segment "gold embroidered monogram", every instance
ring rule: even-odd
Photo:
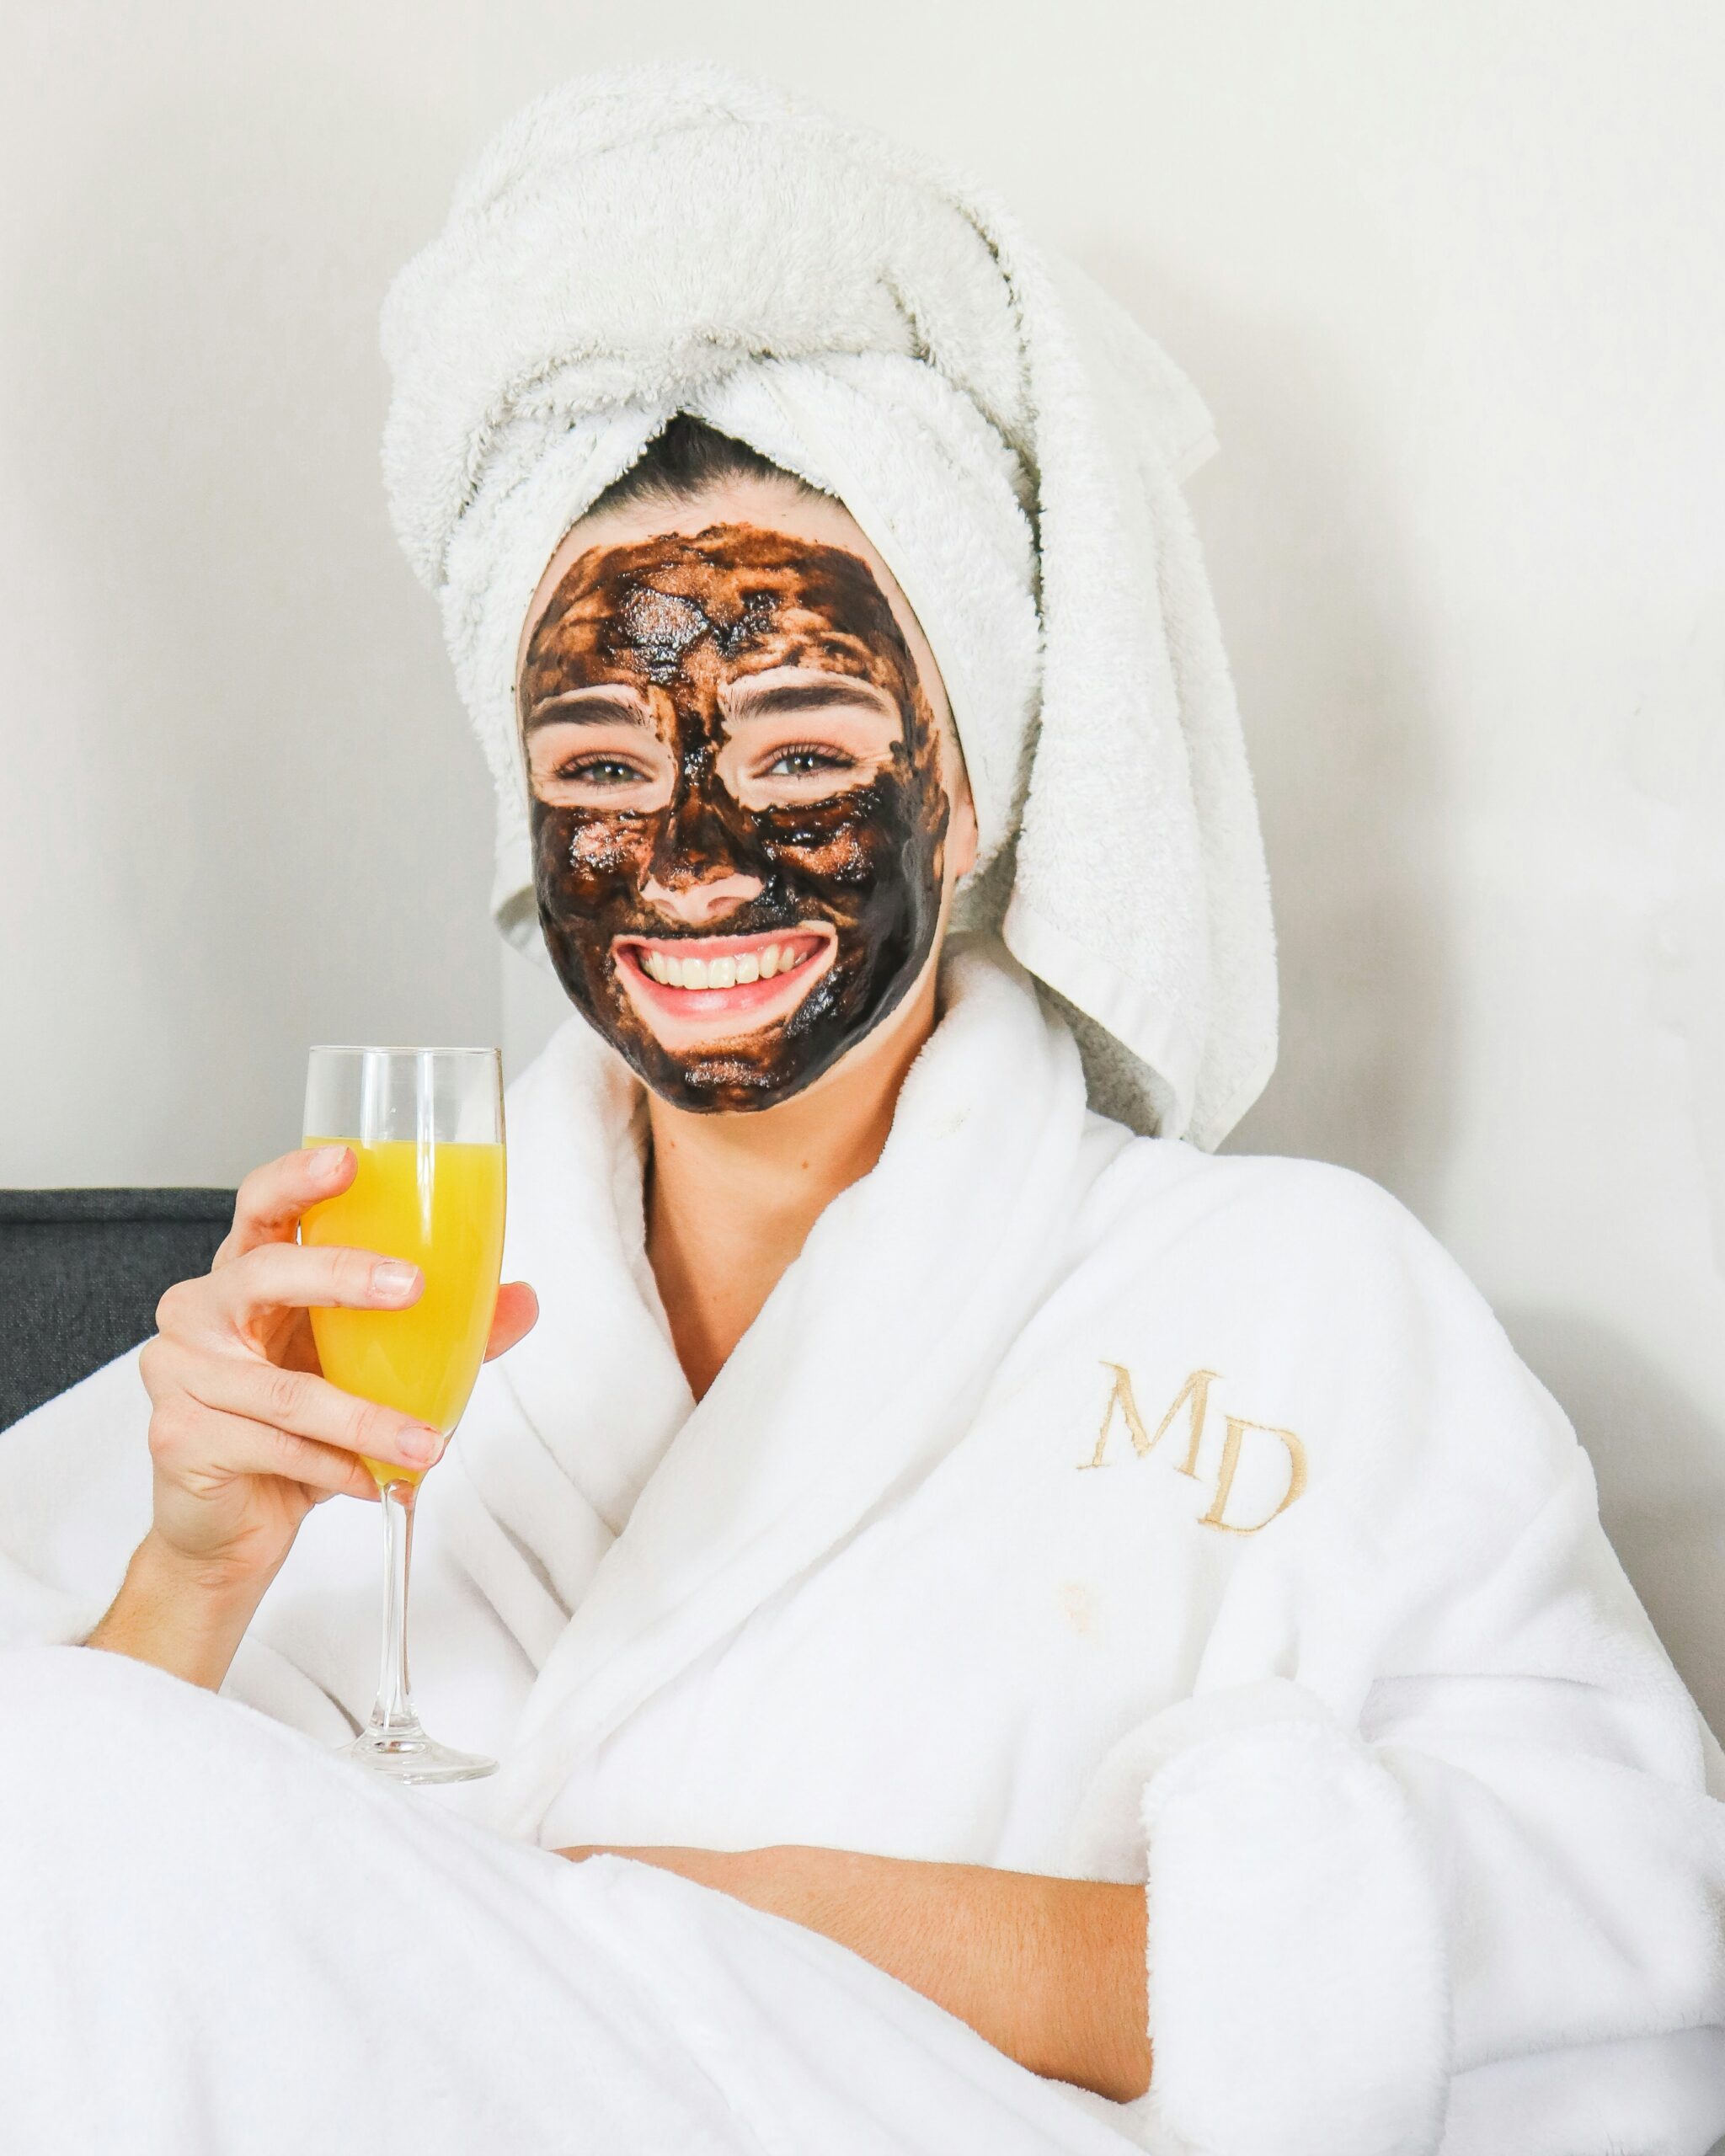
[[[1292,1430],[1225,1413],[1225,1435],[1212,1501],[1198,1522],[1230,1534],[1257,1533],[1302,1495],[1309,1477],[1303,1441]],[[1102,1468],[1115,1421],[1123,1424],[1137,1457],[1146,1458],[1183,1412],[1187,1420],[1187,1455],[1176,1471],[1196,1479],[1213,1385],[1220,1381],[1220,1373],[1204,1368],[1194,1370],[1181,1386],[1153,1432],[1150,1431],[1136,1402],[1130,1369],[1106,1360],[1102,1366],[1114,1376],[1092,1455],[1080,1469]],[[1286,1481],[1280,1498],[1262,1518],[1250,1522],[1228,1518],[1227,1508],[1246,1452],[1248,1433],[1276,1440],[1286,1455]],[[1253,1447],[1253,1468],[1259,1468],[1261,1448]]]

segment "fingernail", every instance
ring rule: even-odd
[[[399,1449],[408,1460],[416,1465],[429,1465],[435,1460],[442,1449],[444,1441],[442,1433],[432,1426],[420,1424],[410,1426],[403,1431],[399,1441]]]
[[[401,1299],[411,1293],[419,1278],[418,1268],[410,1263],[400,1260],[385,1259],[374,1265],[371,1274],[371,1291],[378,1296],[392,1299]]]
[[[337,1174],[347,1149],[342,1145],[331,1145],[315,1149],[311,1155],[307,1165],[310,1174],[316,1179],[328,1179]]]

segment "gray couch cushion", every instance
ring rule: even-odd
[[[5,1427],[154,1331],[156,1306],[164,1289],[177,1280],[206,1272],[232,1220],[235,1193],[215,1189],[104,1189],[0,1192],[0,1428]]]

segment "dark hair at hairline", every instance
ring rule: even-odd
[[[639,459],[589,504],[585,517],[639,503],[684,504],[713,487],[742,482],[777,484],[804,496],[828,499],[822,491],[740,441],[714,429],[692,414],[679,412],[647,446]]]

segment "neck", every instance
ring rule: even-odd
[[[936,1022],[936,979],[932,963],[897,1012],[820,1082],[777,1107],[751,1113],[701,1114],[679,1110],[649,1092],[650,1150],[646,1209],[647,1250],[682,1366],[696,1400],[702,1397],[830,1200],[873,1169],[885,1145],[903,1078]]]

